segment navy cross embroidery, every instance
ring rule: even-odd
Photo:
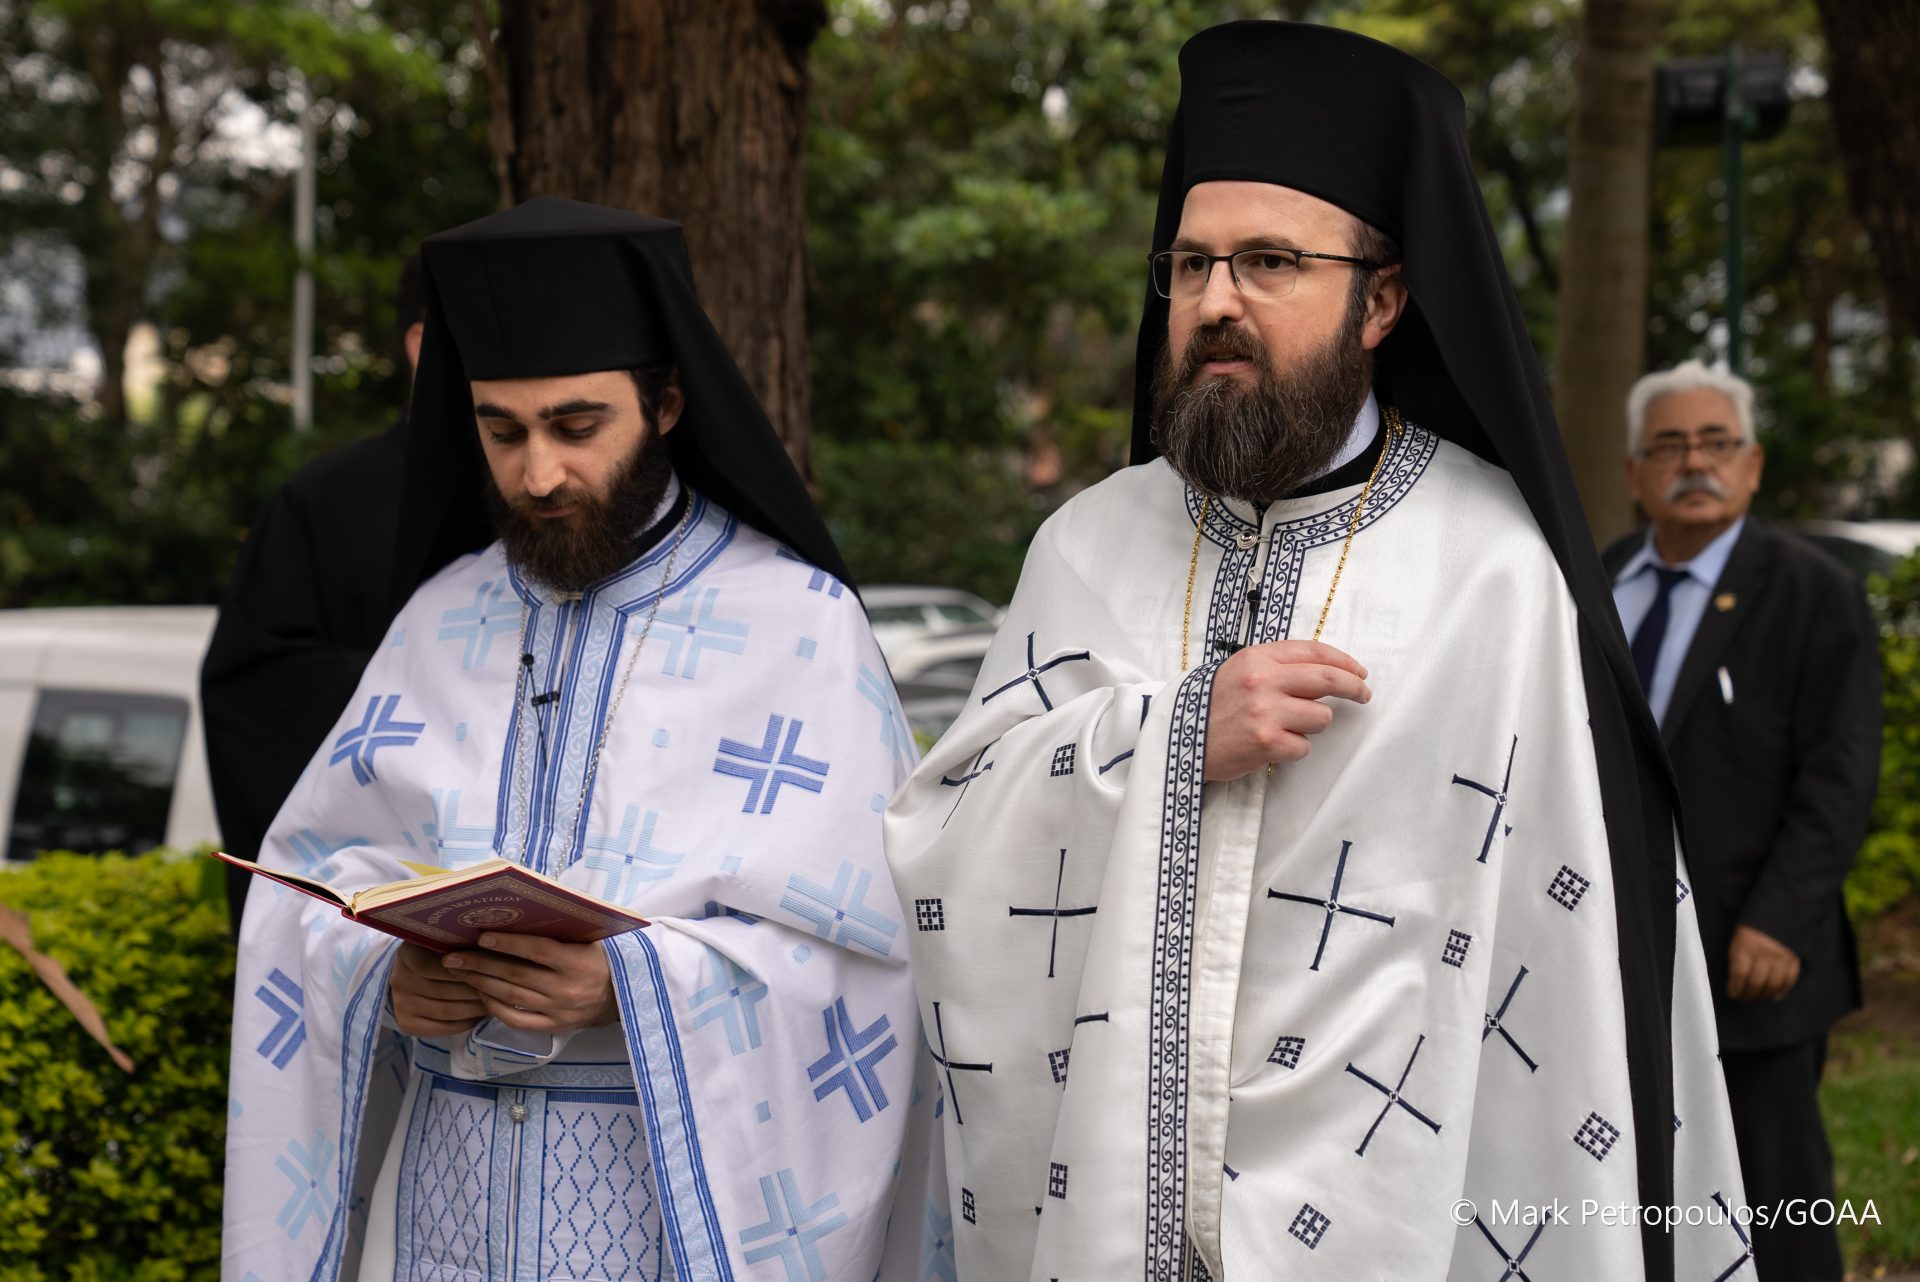
[[[425,722],[400,722],[393,717],[402,696],[395,694],[386,696],[375,695],[370,699],[360,724],[339,736],[329,760],[330,767],[348,761],[358,784],[364,787],[375,779],[374,755],[380,748],[410,746],[418,741],[425,727]]]
[[[1715,1277],[1714,1282],[1724,1282],[1734,1274],[1746,1266],[1754,1258],[1754,1246],[1721,1192],[1717,1190],[1713,1195],[1713,1201],[1719,1205],[1738,1236],[1743,1248],[1743,1253],[1728,1267]]]
[[[781,715],[770,715],[761,745],[756,746],[722,737],[713,772],[748,780],[749,788],[741,813],[771,814],[782,785],[790,785],[816,794],[820,793],[830,768],[829,763],[799,755],[796,748],[805,723],[795,718],[789,725]],[[783,745],[780,736],[784,725],[786,732]],[[775,754],[776,744],[780,744],[777,759]]]
[[[1525,966],[1521,966],[1497,1011],[1486,1014],[1482,1041],[1497,1031],[1513,1050],[1528,1067],[1531,1072],[1537,1072],[1538,1065],[1517,1042],[1502,1022],[1521,982],[1529,972]]]
[[[1500,1257],[1506,1267],[1498,1282],[1504,1282],[1516,1278],[1523,1282],[1532,1282],[1522,1266],[1547,1224],[1555,1220],[1551,1209],[1544,1211],[1542,1218],[1525,1245],[1517,1255],[1510,1254],[1494,1236],[1477,1214],[1473,1222],[1487,1242]]]
[[[932,1005],[936,1024],[936,1035],[939,1040],[939,1048],[936,1052],[929,1043],[929,1053],[941,1067],[946,1079],[948,1097],[953,1101],[956,1125],[964,1125],[959,1101],[951,1074],[954,1070],[993,1072],[993,1063],[969,1063],[950,1061],[945,1040],[939,1002],[935,1001]],[[968,1215],[969,1223],[973,1218]]]
[[[970,772],[954,777],[943,775],[940,781],[941,785],[947,787],[956,787],[960,789],[955,802],[942,826],[947,826],[970,787],[971,783],[992,769],[995,763],[990,761],[982,763],[986,753],[998,739],[990,742],[979,751],[970,767]]]
[[[1069,1069],[1071,1048],[1071,1044],[1067,1047],[1048,1052],[1049,1069],[1056,1084],[1065,1085]],[[1110,1012],[1100,1012],[1077,1017],[1073,1025],[1076,1030],[1082,1024],[1093,1022],[1110,1022]]]
[[[1495,832],[1500,829],[1502,816],[1507,803],[1515,752],[1517,751],[1517,735],[1512,738],[1508,763],[1503,781],[1497,790],[1487,785],[1456,774],[1452,776],[1452,784],[1466,787],[1492,798],[1495,804],[1477,862],[1486,863]],[[1510,834],[1512,830],[1511,825],[1506,825],[1503,835]]]
[[[1347,914],[1386,924],[1391,929],[1395,924],[1394,917],[1341,904],[1338,898],[1352,841],[1343,840],[1331,888],[1325,899],[1269,889],[1267,897],[1323,907],[1326,915],[1320,940],[1310,970],[1318,972],[1335,915]]]
[[[1125,761],[1131,759],[1134,755],[1136,749],[1128,748],[1103,765],[1098,767],[1098,774],[1104,775]],[[1142,696],[1141,723],[1143,727],[1151,706],[1151,696]]]
[[[1442,1126],[1408,1103],[1400,1094],[1425,1040],[1421,1034],[1397,1084],[1391,1088],[1359,1069],[1350,1060],[1345,1067],[1345,1071],[1363,1080],[1386,1097],[1385,1104],[1356,1151],[1357,1155],[1364,1157],[1367,1148],[1381,1123],[1396,1105],[1438,1134]]]
[[[1090,650],[1059,655],[1042,664],[1036,664],[1034,646],[1034,632],[1029,632],[1026,643],[1027,657],[1027,671],[982,697],[981,702],[986,703],[1024,683],[1031,683],[1039,697],[1045,710],[1052,711],[1054,707],[1040,679],[1042,674],[1064,663],[1091,660]]]
[[[889,1105],[876,1065],[897,1046],[885,1013],[864,1030],[856,1029],[843,996],[822,1011],[827,1043],[825,1055],[808,1067],[808,1081],[820,1083],[813,1089],[816,1100],[822,1100],[837,1090],[844,1090],[859,1122],[864,1123]]]
[[[1009,917],[1047,917],[1052,919],[1052,926],[1049,956],[1048,978],[1055,978],[1058,927],[1061,918],[1094,915],[1097,911],[1097,906],[1062,908],[1060,904],[1064,875],[1064,863],[1067,851],[1063,848],[1059,851],[1059,866],[1056,882],[1056,897],[1053,907],[1009,907]]]

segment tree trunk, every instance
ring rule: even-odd
[[[1868,232],[1879,265],[1890,321],[1909,336],[1920,330],[1920,166],[1920,3],[1915,0],[1818,0],[1829,49],[1828,98],[1855,211]]]
[[[809,382],[805,320],[806,273],[803,162],[808,92],[807,49],[827,18],[823,0],[505,0],[501,33],[511,119],[510,137],[495,134],[516,200],[542,195],[566,196],[669,218],[683,223],[704,307],[759,398],[803,477],[810,478]]]
[[[1593,534],[1603,544],[1629,527],[1632,511],[1622,463],[1625,452],[1624,407],[1628,391],[1643,369],[1648,261],[1649,186],[1651,169],[1653,49],[1659,26],[1657,0],[1588,0],[1583,13],[1569,160],[1570,203],[1562,265],[1555,352],[1555,407]]]

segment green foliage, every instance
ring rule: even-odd
[[[1858,922],[1874,917],[1920,891],[1920,555],[1897,564],[1886,578],[1874,581],[1871,594],[1880,625],[1883,678],[1883,731],[1881,775],[1871,830],[1845,888],[1849,913]]]
[[[30,913],[37,949],[56,959],[102,1012],[113,1040],[136,1062],[135,1074],[123,1074],[12,949],[0,945],[0,1207],[0,1282],[175,1282],[217,1278],[233,955],[220,881],[202,878],[204,859],[156,851],[137,858],[51,854],[0,875],[0,902]]]
[[[1851,1278],[1880,1277],[1886,1269],[1904,1274],[1920,1264],[1920,1217],[1912,1213],[1920,1204],[1920,1164],[1915,1151],[1920,1138],[1920,1044],[1898,1035],[1861,1031],[1836,1037],[1820,1093],[1834,1158],[1836,1199],[1850,1200],[1855,1216],[1864,1217],[1870,1200],[1879,1222],[1836,1225]]]
[[[306,459],[391,423],[408,393],[393,300],[402,261],[423,236],[488,212],[497,200],[485,135],[483,86],[467,0],[370,0],[329,15],[304,0],[238,6],[202,1],[69,0],[27,8],[0,0],[0,259],[21,276],[6,298],[31,300],[28,324],[0,324],[0,356],[31,366],[34,330],[79,323],[100,344],[132,322],[153,327],[153,363],[136,369],[126,410],[0,389],[0,474],[24,482],[0,488],[0,607],[78,603],[204,602],[218,599],[243,534],[270,492]],[[291,432],[292,194],[290,127],[297,117],[296,70],[304,74],[319,108],[315,257],[315,427],[309,434]],[[175,136],[164,164],[145,154],[143,137],[164,124]],[[155,74],[173,88],[164,117],[150,88]],[[109,172],[140,186],[104,200]]]
[[[857,582],[865,584],[892,582],[934,584],[964,588],[997,603],[1010,599],[1030,539],[1049,509],[1032,495],[1007,454],[947,442],[817,439],[814,459],[823,510],[830,515],[830,529]]]

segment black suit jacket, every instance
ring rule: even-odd
[[[1855,941],[1840,890],[1868,828],[1880,763],[1881,691],[1877,636],[1861,586],[1843,566],[1812,546],[1749,515],[1682,664],[1662,732],[1678,780],[1684,815],[1684,844],[1714,992],[1722,1048],[1730,1051],[1777,1047],[1823,1035],[1838,1018],[1861,1004]],[[1751,925],[1794,949],[1803,963],[1796,986],[1781,1000],[1732,1000],[1726,996],[1729,944],[1737,924]],[[1602,559],[1615,576],[1645,541],[1637,534],[1612,545]]]

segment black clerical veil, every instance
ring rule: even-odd
[[[1213,180],[1259,181],[1297,189],[1337,205],[1399,240],[1411,305],[1375,358],[1380,395],[1410,420],[1505,468],[1512,475],[1560,566],[1580,612],[1582,661],[1612,855],[1643,1205],[1672,1204],[1672,1109],[1670,1019],[1675,923],[1673,833],[1679,810],[1658,734],[1632,668],[1539,368],[1469,159],[1463,102],[1455,86],[1430,66],[1381,42],[1332,28],[1283,22],[1237,22],[1214,27],[1191,38],[1180,53],[1182,96],[1172,124],[1153,237],[1154,252],[1171,247],[1189,188]],[[1148,283],[1138,344],[1132,462],[1151,460],[1152,376],[1168,330],[1168,304]],[[1652,1226],[1643,1230],[1648,1282],[1673,1278],[1671,1239]]]
[[[772,425],[699,304],[680,225],[674,222],[558,198],[540,198],[429,238],[422,247],[427,306],[421,361],[409,415],[406,476],[395,565],[396,610],[419,584],[458,555],[482,548],[494,539],[484,502],[485,476],[468,380],[546,377],[666,364],[677,369],[686,409],[666,440],[678,474],[686,483],[837,578],[850,576]]]

